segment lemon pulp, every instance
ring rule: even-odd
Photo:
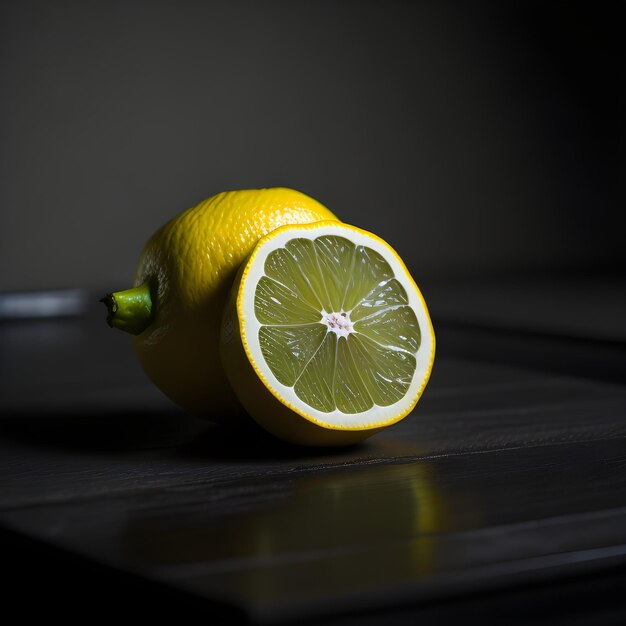
[[[254,313],[261,325],[258,337],[264,359],[277,380],[285,386],[292,387],[297,397],[307,405],[324,412],[337,410],[354,415],[377,406],[388,406],[401,399],[407,392],[416,368],[416,357],[420,344],[420,329],[415,313],[409,304],[406,292],[383,257],[368,246],[356,245],[344,237],[330,235],[313,239],[295,238],[270,253],[265,262],[265,275],[257,282]]]

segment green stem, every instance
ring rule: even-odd
[[[137,287],[122,291],[108,294],[99,301],[106,305],[108,310],[107,321],[108,325],[139,336],[151,323],[153,318],[153,308],[149,286],[147,282]]]

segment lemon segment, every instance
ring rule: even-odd
[[[252,417],[270,432],[296,443],[330,445],[358,441],[403,418],[414,408],[428,380],[434,360],[435,338],[425,301],[401,259],[389,245],[371,233],[337,222],[324,221],[315,223],[282,227],[260,240],[248,260],[241,267],[224,314],[221,338],[221,352],[225,370],[233,388]]]

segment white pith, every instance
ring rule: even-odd
[[[354,330],[353,325],[350,319],[350,313],[345,311],[328,313],[322,309],[322,319],[319,321],[331,331],[336,333],[338,337],[348,337]]]
[[[240,318],[240,328],[243,342],[247,349],[248,356],[259,370],[266,384],[277,397],[306,417],[323,425],[335,428],[370,428],[390,423],[406,413],[420,395],[427,381],[432,363],[434,345],[430,320],[422,296],[399,259],[391,253],[384,243],[364,232],[337,223],[316,227],[287,229],[277,233],[257,248],[254,254],[255,262],[250,264],[241,286],[240,297],[241,310],[248,312]],[[259,330],[263,326],[254,315],[254,303],[256,287],[264,273],[265,261],[272,251],[285,246],[288,241],[295,238],[315,239],[319,237],[332,235],[346,238],[356,245],[364,245],[379,253],[387,262],[393,271],[396,278],[403,286],[407,295],[409,304],[415,313],[421,332],[421,343],[416,355],[416,369],[406,394],[399,401],[388,406],[375,405],[364,413],[348,414],[336,409],[331,412],[323,412],[300,400],[293,388],[279,382],[265,361],[259,341]],[[340,337],[346,337],[354,331],[348,311],[328,312],[322,310],[320,322]]]

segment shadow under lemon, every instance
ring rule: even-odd
[[[290,601],[297,600],[298,595],[366,589],[370,585],[392,585],[427,576],[434,570],[437,556],[437,534],[447,531],[446,503],[436,488],[432,466],[420,462],[333,470],[293,477],[286,475],[272,479],[239,481],[235,484],[208,489],[206,501],[198,501],[197,493],[192,504],[177,507],[170,516],[164,511],[153,517],[143,515],[128,522],[123,538],[123,550],[137,565],[162,568],[170,574],[176,567],[182,580],[189,574],[189,587],[221,593],[225,597],[250,597],[257,600],[284,600],[285,594],[291,594]]]

